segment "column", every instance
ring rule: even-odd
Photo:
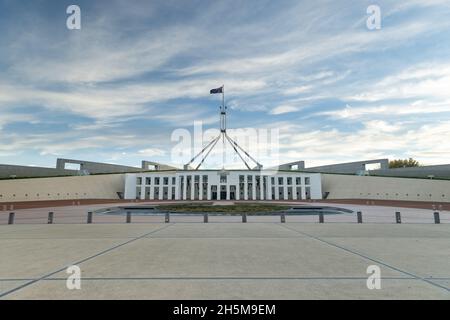
[[[168,191],[168,200],[172,200],[172,189],[173,185],[172,182],[172,178],[173,177],[169,176]]]
[[[209,181],[209,179],[208,179],[207,194],[207,200],[210,201],[212,197],[211,192],[211,185]]]
[[[268,177],[267,175],[267,188],[266,193],[267,197],[265,198],[268,200],[272,200],[272,189],[271,178],[273,178],[269,175]]]
[[[236,185],[236,191],[235,198],[236,200],[240,200],[240,186],[239,179],[238,177],[238,181]]]
[[[145,200],[145,177],[143,177],[143,179],[141,187],[141,193],[140,198],[141,200]]]
[[[256,175],[253,175],[252,178],[252,199],[255,200],[256,200]]]
[[[183,186],[182,191],[183,193],[182,200],[186,200],[187,198],[187,176],[183,176]]]
[[[260,200],[264,200],[264,176],[261,175],[260,178]]]
[[[303,200],[306,200],[306,187],[305,183],[304,185],[305,181],[304,177],[302,177],[301,182],[302,182],[301,191],[301,196]]]
[[[230,195],[231,189],[230,185],[228,181],[228,180],[227,178],[226,190],[227,194],[226,196],[226,200],[230,200]]]
[[[275,195],[275,200],[279,200],[279,185],[278,178],[277,174],[274,178],[275,182],[274,187],[275,185],[275,191],[274,189]]]
[[[204,177],[200,176],[199,185],[199,200],[203,200],[203,178]]]
[[[159,187],[159,193],[158,198],[159,200],[163,200],[164,190],[164,181],[163,177],[158,178],[160,179],[160,183],[158,187]]]
[[[287,177],[283,177],[283,186],[284,200],[287,200],[288,198],[288,190]]]
[[[177,176],[175,176],[175,198],[176,200],[180,200],[180,187],[179,182],[180,184],[179,177]]]
[[[191,178],[191,200],[195,200],[195,175],[192,175]]]
[[[246,174],[244,177],[244,200],[248,200],[248,177]]]
[[[298,200],[297,193],[297,182],[296,184],[297,177],[295,176],[293,177],[292,178],[292,192],[293,200]]]

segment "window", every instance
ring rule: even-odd
[[[310,184],[310,177],[305,177],[305,184],[308,185]]]
[[[146,179],[146,185],[151,185],[151,179],[152,178],[148,177]]]
[[[284,183],[284,178],[283,177],[279,177],[278,179],[278,183],[279,185],[283,185]]]
[[[163,180],[164,185],[168,185],[169,181],[169,178],[168,177],[164,177]]]
[[[155,180],[155,185],[159,185],[160,183],[160,179],[161,178],[157,177],[153,180]]]
[[[287,185],[292,185],[292,179],[293,178],[289,177],[287,179]]]
[[[296,177],[296,183],[297,185],[301,185],[301,177]]]
[[[220,183],[226,183],[227,181],[227,175],[223,174],[221,174],[220,177]]]
[[[142,183],[142,178],[140,177],[139,176],[136,180],[136,184],[139,185],[143,184]]]

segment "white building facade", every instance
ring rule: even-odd
[[[297,200],[322,199],[321,174],[290,171],[278,171],[274,175],[273,171],[225,170],[201,170],[195,171],[189,170],[181,171],[161,171],[126,174],[124,199],[156,200]]]

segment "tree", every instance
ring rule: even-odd
[[[389,162],[389,168],[398,168],[415,167],[419,167],[420,165],[420,163],[418,161],[411,158],[407,159],[401,159],[393,160]]]

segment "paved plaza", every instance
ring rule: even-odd
[[[306,223],[266,221],[244,223],[230,222],[210,223],[174,222],[169,223],[95,224],[20,224],[0,226],[0,299],[450,299],[450,224],[406,224]],[[66,267],[77,264],[81,269],[81,290],[68,290],[66,286]],[[367,289],[367,267],[375,264],[381,268],[381,290]]]

